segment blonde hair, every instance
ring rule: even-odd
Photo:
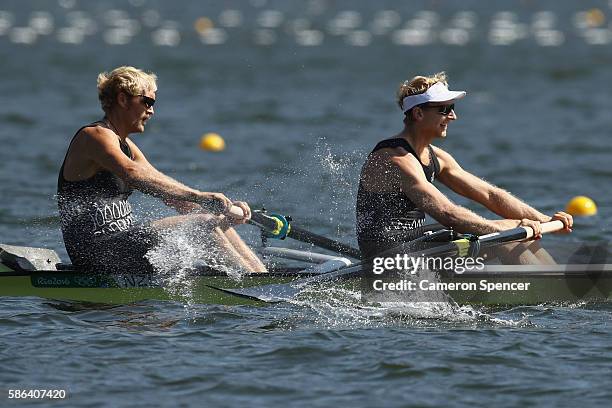
[[[404,109],[402,101],[407,96],[419,94],[426,92],[430,87],[439,82],[441,82],[448,86],[446,72],[440,72],[430,76],[416,76],[409,80],[403,82],[400,86],[397,92],[397,103],[402,110]]]
[[[122,92],[132,96],[143,94],[148,91],[156,91],[157,87],[156,83],[157,77],[154,73],[148,73],[134,67],[128,66],[121,66],[109,72],[103,72],[98,75],[97,82],[98,96],[101,103],[102,109],[106,112],[111,109],[115,102],[118,95]]]

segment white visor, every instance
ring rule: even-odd
[[[438,82],[433,85],[425,92],[420,94],[412,95],[404,97],[402,101],[403,111],[405,113],[414,107],[421,104],[431,102],[445,102],[450,101],[464,97],[467,93],[464,91],[450,91],[446,85],[442,82]]]

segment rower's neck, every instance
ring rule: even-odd
[[[128,136],[128,132],[126,128],[122,126],[122,122],[118,116],[112,112],[105,114],[103,120],[113,132],[116,133],[122,142],[125,142]]]
[[[422,135],[418,136],[417,137],[416,133],[411,129],[407,127],[397,136],[404,139],[411,145],[417,155],[421,155],[425,150],[431,143],[432,139],[426,137],[422,137]]]

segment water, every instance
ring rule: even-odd
[[[144,134],[133,137],[155,167],[187,184],[289,214],[313,231],[354,244],[353,212],[357,176],[365,155],[378,140],[396,133],[402,124],[393,99],[397,84],[413,75],[446,70],[453,88],[468,90],[468,96],[456,105],[459,119],[450,126],[448,138],[437,145],[452,153],[466,169],[510,191],[546,213],[561,209],[574,194],[591,196],[599,206],[598,217],[578,220],[572,237],[549,237],[550,243],[606,240],[610,232],[611,118],[608,111],[611,51],[610,2],[478,2],[301,2],[270,1],[189,3],[177,9],[168,2],[145,1],[84,3],[65,0],[57,2],[3,1],[0,16],[0,122],[1,242],[53,248],[64,257],[54,199],[57,173],[70,138],[78,127],[101,117],[95,91],[96,73],[127,63],[155,72],[160,77],[156,113]],[[67,388],[70,406],[208,405],[221,406],[286,404],[305,406],[353,405],[424,406],[457,405],[598,405],[609,401],[609,306],[526,307],[505,311],[452,311],[427,316],[414,312],[350,307],[343,303],[280,305],[257,308],[209,306],[154,302],[96,310],[31,298],[0,299],[0,385],[4,399],[9,388]],[[172,214],[153,199],[136,195],[133,204],[143,219]],[[213,131],[223,136],[229,148],[218,155],[197,148],[201,134]],[[193,27],[197,17],[207,17],[226,34],[210,31],[202,40]],[[247,227],[240,231],[251,244],[256,242],[258,233]],[[396,10],[398,17],[378,13],[386,8]],[[281,10],[281,23],[276,15],[265,10]],[[36,10],[51,13],[41,20]],[[465,32],[446,32],[450,28],[463,28]],[[449,192],[460,204],[468,203]]]
[[[287,404],[302,406],[359,405],[409,406],[516,405],[573,406],[577,400],[586,406],[605,405],[611,394],[607,377],[610,365],[609,324],[611,308],[556,308],[540,307],[518,308],[496,314],[495,318],[481,316],[450,321],[415,319],[402,315],[364,314],[355,318],[354,311],[334,312],[282,306],[260,308],[194,307],[188,310],[175,303],[145,303],[104,310],[63,311],[52,304],[33,299],[3,300],[3,344],[1,381],[5,388],[60,388],[68,390],[70,406],[148,406],[153,403],[164,406],[236,406],[242,404],[257,406]]]

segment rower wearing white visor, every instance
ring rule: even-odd
[[[443,228],[451,228],[457,232],[482,235],[526,225],[534,229],[537,238],[541,237],[541,223],[557,219],[564,223],[566,232],[571,232],[573,221],[571,215],[560,211],[551,216],[546,215],[523,202],[508,192],[485,181],[463,169],[449,153],[432,144],[433,140],[445,138],[450,124],[457,119],[455,104],[465,96],[466,92],[449,90],[445,72],[429,76],[417,76],[401,84],[397,93],[397,102],[403,112],[403,131],[378,143],[368,156],[361,172],[356,207],[357,234],[359,245],[364,257],[371,257],[398,245],[421,237],[425,232]],[[509,246],[495,254],[505,263],[538,264],[555,262],[536,242],[518,248]],[[457,193],[484,206],[503,219],[487,219],[453,202],[434,185],[434,181],[439,181]],[[440,224],[425,225],[426,213]]]

